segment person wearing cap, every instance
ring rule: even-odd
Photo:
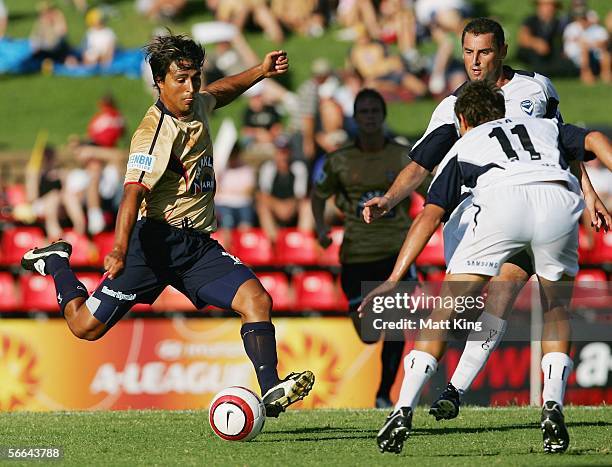
[[[256,195],[256,209],[261,227],[272,243],[276,243],[279,226],[287,227],[295,226],[304,231],[312,231],[313,225],[309,202],[307,198],[308,184],[308,170],[306,164],[299,160],[291,160],[291,143],[289,137],[282,135],[274,140],[275,148],[274,159],[264,162],[260,168],[258,176],[258,191]]]
[[[85,21],[88,27],[86,32],[85,45],[83,53],[83,64],[88,65],[107,65],[111,63],[113,59],[115,51],[117,38],[113,30],[106,25],[106,20],[104,12],[98,8],[93,8],[85,15]]]
[[[551,77],[562,76],[578,76],[578,70],[573,63],[563,56],[562,40],[564,27],[566,23],[560,19],[558,13],[562,3],[558,0],[535,0],[536,14],[527,17],[519,28],[518,37],[519,50],[518,55],[519,59],[529,65],[531,70]]]

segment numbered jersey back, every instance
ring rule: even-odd
[[[567,161],[580,158],[579,151],[564,146],[562,134],[567,138],[574,137],[573,130],[559,124],[556,120],[527,118],[505,118],[483,124],[470,131],[459,140],[452,151],[456,154],[463,185],[469,188],[478,190],[501,185],[521,185],[546,181],[558,181],[567,182],[573,190],[578,182],[567,170]]]

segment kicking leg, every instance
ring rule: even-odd
[[[482,325],[482,331],[471,331],[468,337],[459,362],[447,387],[432,405],[430,412],[437,420],[454,418],[458,415],[461,398],[469,389],[474,380],[486,364],[490,355],[500,343],[507,327],[506,318],[511,311],[516,298],[531,274],[531,266],[507,262],[501,267],[500,275],[492,278],[489,284],[489,288],[485,311],[477,318]],[[530,263],[530,258],[526,258]]]
[[[394,410],[387,418],[377,437],[377,443],[381,452],[401,452],[404,442],[408,436],[411,429],[412,415],[414,409],[418,403],[422,389],[431,376],[437,369],[438,360],[443,356],[446,348],[446,331],[442,329],[424,329],[420,332],[414,348],[404,359],[404,366],[405,372],[399,397]],[[445,277],[441,294],[443,298],[442,303],[447,304],[445,297],[472,296],[479,294],[489,277],[473,274],[450,274]],[[429,317],[434,323],[452,319],[455,313],[452,307],[447,306],[433,311]]]
[[[91,341],[99,339],[107,330],[106,326],[95,318],[86,307],[85,302],[88,297],[87,289],[76,277],[69,264],[69,259],[73,248],[67,241],[57,241],[46,247],[33,249],[25,253],[21,262],[23,268],[30,271],[37,272],[43,276],[48,274],[52,276],[56,288],[58,305],[72,332],[78,338]]]
[[[272,306],[272,300],[259,281],[253,278],[247,280],[240,285],[232,301],[231,308],[241,315],[242,321],[241,334],[246,352],[255,369],[266,409],[266,416],[276,417],[290,405],[304,398],[311,390],[314,383],[314,375],[309,371],[298,373],[290,373],[285,379],[280,380],[277,373],[277,356],[274,326],[271,322],[270,313]]]

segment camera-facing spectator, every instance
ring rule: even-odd
[[[563,55],[563,32],[565,24],[558,14],[562,3],[558,0],[535,0],[536,9],[535,14],[526,18],[519,30],[518,39],[519,48],[518,58],[526,64],[534,71],[550,77],[559,76],[574,76],[578,74],[576,66]]]
[[[241,136],[245,146],[250,146],[254,145],[259,146],[263,145],[268,146],[272,146],[273,141],[279,136],[282,130],[281,117],[275,107],[266,101],[263,83],[259,83],[244,94],[249,96],[248,106],[245,110],[242,120]]]
[[[299,160],[291,160],[291,147],[289,139],[283,135],[275,141],[276,150],[274,159],[264,162],[259,170],[258,179],[258,191],[256,195],[256,208],[260,224],[270,240],[275,244],[279,227],[291,227],[296,226],[303,231],[311,231],[313,227],[313,220],[309,201],[307,197],[308,181],[308,170],[306,164]]]
[[[609,33],[599,22],[599,17],[595,11],[588,11],[585,4],[574,9],[574,21],[567,26],[563,35],[565,53],[580,71],[580,79],[586,84],[594,83],[598,74],[602,81],[607,83],[611,82],[611,63],[609,45]]]
[[[67,22],[63,13],[51,0],[45,0],[37,4],[38,15],[34,24],[30,37],[30,43],[33,53],[33,58],[40,60],[44,60],[49,59],[57,63],[63,63],[70,56],[72,52],[67,40],[68,30]]]

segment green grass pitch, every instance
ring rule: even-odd
[[[209,428],[206,411],[143,411],[107,412],[0,413],[1,446],[62,446],[65,458],[57,465],[190,465],[223,466],[246,465],[250,466],[353,465],[402,465],[406,466],[477,465],[612,465],[612,407],[567,407],[565,411],[571,438],[570,450],[560,455],[543,454],[539,420],[539,410],[535,408],[464,408],[457,420],[437,422],[420,407],[416,413],[413,432],[400,455],[378,453],[375,442],[376,433],[387,413],[381,410],[336,410],[290,411],[277,419],[268,419],[262,433],[249,443],[228,442],[218,439]],[[4,461],[5,465],[26,465],[32,462]]]

